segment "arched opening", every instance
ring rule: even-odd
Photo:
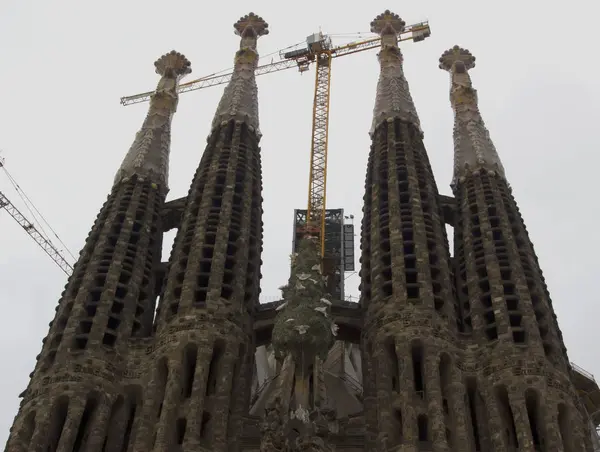
[[[392,436],[394,439],[393,446],[402,444],[403,439],[404,435],[403,434],[403,422],[401,410],[397,409],[394,412],[394,435]]]
[[[400,373],[398,357],[396,351],[394,338],[389,338],[386,344],[386,349],[389,363],[391,371],[390,373],[391,379],[391,386],[393,391],[399,391],[399,377]]]
[[[574,452],[573,445],[574,442],[571,431],[572,432],[570,424],[570,410],[565,404],[561,403],[558,407],[558,421],[560,433],[561,438],[564,452]]]
[[[209,412],[205,411],[204,411],[202,415],[200,434],[200,439],[204,441],[206,441],[208,437],[208,433],[210,426],[211,416]]]
[[[489,419],[486,405],[479,391],[476,378],[467,378],[465,382],[466,388],[465,400],[468,417],[470,420],[469,426],[471,442],[473,450],[480,451],[492,450],[490,438],[491,434],[489,428]]]
[[[187,421],[185,418],[181,418],[176,421],[176,443],[179,445],[183,445],[184,440],[187,426]]]
[[[427,415],[422,414],[420,415],[419,415],[417,420],[418,426],[418,438],[419,442],[428,442],[429,440],[429,434],[428,430],[429,428]]]
[[[449,404],[448,399],[450,395],[449,387],[452,382],[452,363],[450,358],[445,352],[441,356],[439,366],[440,383],[442,396],[443,410],[445,415],[448,416],[450,415]]]
[[[505,437],[508,445],[518,449],[519,445],[513,412],[511,408],[507,391],[505,387],[496,387],[495,392],[497,401],[505,432]]]
[[[56,452],[59,444],[60,439],[67,416],[69,404],[69,399],[65,396],[61,396],[55,403],[51,416],[49,434],[47,438],[48,443],[47,452]]]
[[[114,439],[118,432],[119,420],[118,416],[122,411],[124,404],[124,398],[120,395],[113,404],[111,410],[110,417],[109,415],[108,430],[104,442],[102,449],[102,452],[109,452],[111,448],[112,443],[116,440]]]
[[[543,434],[541,429],[539,409],[540,400],[537,393],[534,390],[528,389],[525,394],[526,407],[527,411],[530,429],[534,447],[535,447],[536,451],[544,452],[545,451]]]
[[[134,435],[133,431],[135,423],[137,411],[142,399],[141,389],[137,386],[127,387],[126,391],[128,394],[128,404],[127,419],[121,452],[127,452],[130,444]]]
[[[182,397],[185,399],[190,398],[192,394],[192,390],[195,376],[197,359],[197,346],[194,344],[189,344],[184,348],[183,369],[183,374]]]
[[[413,371],[414,383],[414,388],[416,392],[421,398],[425,398],[425,385],[423,371],[423,360],[424,354],[423,345],[419,342],[415,342],[412,346],[411,354],[412,354]]]
[[[84,410],[84,411],[80,420],[73,448],[73,452],[77,452],[85,449],[85,444],[89,435],[92,420],[98,405],[98,396],[95,392],[88,396]]]
[[[216,394],[217,380],[217,375],[220,362],[223,352],[224,346],[221,341],[217,341],[214,346],[212,355],[211,360],[209,366],[208,374],[206,386],[206,396],[210,396]]]
[[[162,411],[166,389],[167,382],[169,373],[168,363],[166,358],[162,358],[159,362],[157,372],[156,395],[155,402],[158,407],[157,412],[157,418],[160,418]]]

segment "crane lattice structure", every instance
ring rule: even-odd
[[[73,268],[60,251],[50,240],[46,235],[41,232],[36,227],[6,196],[1,190],[0,192],[0,209],[6,210],[9,214],[29,235],[42,249],[59,267],[63,272],[69,276],[72,272]],[[0,158],[0,168],[4,169],[4,160]]]
[[[257,67],[255,71],[256,76],[297,67],[301,73],[307,71],[312,63],[316,63],[315,86],[314,94],[308,199],[305,232],[319,237],[321,245],[321,256],[325,261],[325,235],[327,164],[329,113],[331,84],[331,67],[332,59],[380,47],[382,39],[378,36],[335,47],[331,44],[331,37],[320,32],[307,37],[305,47],[289,51],[279,51],[279,60]],[[178,90],[179,94],[227,83],[232,79],[233,71],[226,73],[222,71],[180,85]],[[418,43],[431,35],[429,23],[425,21],[405,27],[397,36],[400,41],[412,40]],[[123,106],[149,101],[153,91],[120,98]]]

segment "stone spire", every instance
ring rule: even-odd
[[[212,131],[216,129],[219,124],[224,123],[233,118],[245,122],[260,136],[258,110],[258,92],[254,73],[257,66],[259,58],[256,48],[258,37],[269,34],[268,25],[260,16],[250,13],[234,24],[235,33],[241,37],[240,48],[236,53],[232,78],[226,87],[217,109],[212,125]]]
[[[115,185],[135,175],[142,180],[147,178],[162,190],[168,191],[168,173],[172,118],[177,108],[178,98],[177,88],[181,79],[191,72],[191,64],[185,56],[175,51],[171,52],[160,57],[154,64],[157,72],[161,77],[156,90],[151,96],[149,110],[142,126],[116,174]]]
[[[397,118],[415,124],[420,131],[420,122],[410,93],[408,84],[403,71],[403,57],[398,45],[398,34],[404,30],[405,23],[398,15],[387,10],[371,21],[371,31],[381,36],[381,50],[378,56],[380,64],[380,74],[377,89],[371,133],[372,134],[380,123],[388,119]]]
[[[462,182],[467,175],[476,171],[486,171],[504,177],[504,169],[478,108],[477,90],[473,88],[468,71],[475,66],[475,58],[469,51],[455,46],[442,54],[439,67],[451,73],[451,81],[450,98],[455,115],[454,136],[454,171],[452,185]]]

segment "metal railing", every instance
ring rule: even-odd
[[[596,381],[593,374],[576,365],[576,364],[572,362],[570,363],[573,369],[574,370],[580,374],[595,382]]]

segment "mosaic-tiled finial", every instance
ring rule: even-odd
[[[255,39],[261,36],[269,34],[268,23],[263,18],[251,12],[248,14],[240,18],[234,25],[235,33],[244,39],[253,37]]]
[[[174,78],[179,78],[191,73],[191,62],[182,54],[174,50],[160,57],[154,64],[157,73],[163,77]]]
[[[457,72],[462,72],[467,71],[475,67],[475,62],[476,58],[467,50],[456,45],[443,53],[439,60],[439,68],[448,71],[452,71],[454,67]]]
[[[380,35],[388,34],[392,33],[396,34],[400,33],[404,30],[406,23],[397,14],[393,13],[389,10],[386,10],[385,12],[377,16],[371,23],[371,31]]]

